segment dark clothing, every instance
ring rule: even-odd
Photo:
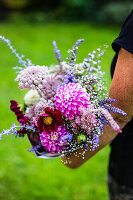
[[[117,184],[123,185],[128,187],[133,188],[133,117],[132,120],[123,128],[122,133],[118,134],[118,136],[112,141],[111,145],[111,149],[109,165],[109,173],[113,178]],[[133,54],[133,10],[126,20],[123,26],[119,36],[116,38],[112,44],[113,49],[116,53],[111,66],[111,73],[113,77],[113,75],[119,51],[121,47]]]
[[[116,182],[110,175],[108,178],[108,184],[109,190],[110,200],[133,200],[133,188],[128,187],[124,185],[121,185],[117,183]]]
[[[118,53],[121,47],[122,47],[128,51],[132,53],[133,53],[133,9],[132,11],[128,17],[127,18],[118,37],[116,38],[112,44],[112,47],[115,52]]]

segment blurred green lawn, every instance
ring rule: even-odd
[[[5,136],[1,142],[0,140],[0,200],[47,200],[108,200],[108,193],[106,184],[108,159],[109,153],[109,147],[107,147],[102,150],[95,156],[78,169],[73,170],[66,167],[61,163],[60,159],[49,160],[37,159],[34,155],[26,150],[31,147],[26,137],[24,139],[18,138],[16,139],[12,136]],[[91,51],[104,44],[109,44],[111,47],[111,43],[119,33],[119,27],[105,27],[98,25],[91,25],[86,23],[64,24],[59,24],[59,23],[39,25],[35,24],[30,24],[8,23],[6,24],[0,24],[0,34],[11,40],[13,44],[19,52],[25,55],[32,60],[33,63],[40,65],[45,65],[56,64],[56,60],[53,51],[52,41],[56,40],[64,59],[68,55],[67,50],[72,47],[77,39],[84,37],[85,41],[79,49],[78,61],[81,61]],[[25,92],[18,89],[17,84],[14,80],[16,76],[15,71],[11,68],[17,65],[17,60],[10,52],[6,45],[0,41],[0,92],[1,96],[0,103],[0,132],[5,129],[11,126],[12,122],[16,122],[16,119],[14,115],[9,109],[9,100],[14,99],[23,104],[23,97]],[[111,60],[114,54],[110,46],[102,60],[102,70],[106,72],[106,77],[108,88],[110,84],[110,66]]]

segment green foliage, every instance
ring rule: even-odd
[[[125,2],[127,1],[123,2],[124,3],[120,2],[113,2],[106,4],[103,8],[101,12],[102,12],[102,15],[104,19],[106,19],[105,21],[112,24],[122,24],[130,13],[131,12],[131,8],[133,8],[133,2],[129,1]]]
[[[14,17],[16,13],[14,10],[14,8],[17,12],[22,14],[21,18],[23,18],[27,21],[34,23],[39,23],[52,22],[56,20],[61,21],[73,22],[74,21],[89,21],[104,24],[117,24],[122,25],[125,19],[131,11],[133,7],[133,3],[132,0],[107,0],[102,0],[98,1],[94,0],[66,0],[68,1],[60,0],[56,0],[52,1],[44,0],[33,1],[29,0],[19,0],[21,1],[13,0],[2,0],[2,2],[0,2],[0,19],[5,19],[3,18],[10,20],[10,18]]]
[[[50,160],[37,159],[34,154],[27,151],[31,146],[27,138],[15,138],[12,136],[4,136],[2,141],[0,141],[0,200],[39,200],[66,200],[70,199],[75,200],[108,200],[106,181],[107,166],[109,150],[108,146],[100,152],[80,168],[75,170],[66,168],[61,162],[60,159]],[[0,24],[1,34],[4,34],[6,38],[10,39],[16,49],[27,57],[31,59],[34,64],[45,65],[56,64],[56,59],[53,50],[52,41],[56,40],[64,59],[68,56],[67,50],[71,48],[77,39],[84,38],[85,42],[80,47],[77,55],[78,59],[78,62],[82,61],[85,56],[86,58],[89,52],[106,43],[110,45],[117,35],[120,29],[116,28],[90,25],[86,23],[70,24],[64,24],[60,23],[40,25],[25,24],[19,23],[4,24]],[[0,132],[5,129],[11,126],[12,122],[16,122],[16,118],[13,113],[9,110],[9,103],[10,99],[14,99],[20,103],[23,103],[23,98],[25,91],[20,91],[17,87],[17,83],[13,81],[16,76],[15,71],[11,68],[17,65],[17,61],[13,54],[11,56],[9,49],[0,40],[0,90],[1,94],[0,103]],[[114,53],[110,47],[105,54],[102,63],[102,68],[106,73],[107,84],[110,84],[110,64]]]

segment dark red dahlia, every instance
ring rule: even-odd
[[[40,133],[44,131],[47,133],[53,132],[57,131],[59,125],[60,127],[63,123],[63,121],[62,116],[60,111],[55,109],[56,110],[51,109],[48,107],[46,108],[45,109],[44,115],[43,113],[39,118],[37,122],[37,128]]]

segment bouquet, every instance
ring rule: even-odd
[[[24,97],[24,105],[20,106],[16,100],[10,100],[11,105],[10,108],[16,116],[18,121],[18,126],[14,122],[9,129],[3,131],[0,135],[0,140],[4,134],[12,134],[18,137],[23,137],[27,135],[32,147],[29,151],[34,151],[38,157],[47,158],[51,158],[61,156],[74,151],[80,148],[84,148],[85,151],[93,151],[99,146],[99,138],[103,131],[104,124],[110,124],[115,131],[121,132],[120,128],[113,118],[110,112],[119,113],[123,115],[127,114],[119,108],[111,106],[111,104],[117,101],[113,99],[107,98],[106,89],[103,77],[104,73],[100,69],[100,63],[106,48],[106,46],[99,48],[91,53],[89,53],[87,58],[84,58],[82,63],[76,63],[76,56],[78,48],[84,40],[80,39],[76,42],[72,49],[68,51],[69,55],[65,62],[63,60],[55,41],[53,43],[55,55],[59,65],[53,65],[49,67],[36,65],[32,64],[29,59],[25,59],[25,55],[19,55],[11,44],[11,42],[3,36],[0,36],[0,39],[6,43],[18,59],[20,66],[14,67],[17,71],[17,75],[16,80],[20,89],[29,89],[29,90]]]

